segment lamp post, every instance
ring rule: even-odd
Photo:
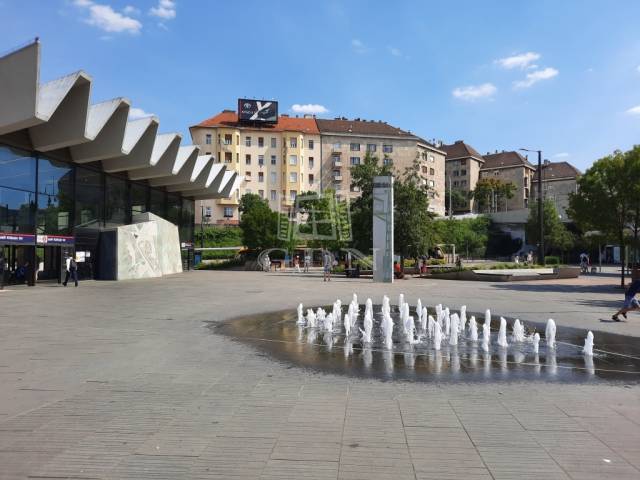
[[[204,203],[201,199],[201,240],[200,244],[201,248],[204,248]]]
[[[544,265],[544,236],[543,213],[542,188],[542,150],[533,150],[521,148],[520,151],[535,152],[538,156],[538,164],[537,168],[538,174],[538,182],[537,186],[538,194],[537,202],[538,206],[539,238],[538,249],[538,263]]]

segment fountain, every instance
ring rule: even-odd
[[[415,324],[413,316],[409,316],[406,325],[406,336],[408,343],[412,344],[416,342],[415,337]]]
[[[490,336],[490,324],[489,324],[485,322],[483,325],[483,336],[482,347],[485,352],[489,352]]]
[[[416,314],[418,322],[419,323],[422,325],[422,309],[423,311],[421,299],[419,299],[417,300],[416,309]]]
[[[307,312],[307,325],[312,328],[316,328],[316,318],[315,314],[312,309],[308,309]]]
[[[525,331],[524,327],[519,320],[520,319],[516,319],[512,328],[512,340],[515,344],[516,343],[524,342],[525,338]]]
[[[458,344],[458,339],[459,325],[460,321],[458,315],[454,313],[454,314],[451,315],[451,333],[449,339],[449,344],[453,346]]]
[[[373,306],[372,302],[370,298],[367,298],[365,305],[365,317],[368,313],[372,318],[373,316]]]
[[[467,317],[466,316],[466,305],[462,305],[460,308],[460,334],[464,336],[466,332]]]
[[[450,328],[451,324],[450,311],[448,307],[447,306],[444,310],[444,322],[445,328],[444,333],[446,337],[450,337]]]
[[[343,324],[345,331],[345,336],[348,338],[350,336],[351,328],[351,323],[350,318],[348,313],[344,313],[344,319]]]
[[[442,335],[442,331],[441,327],[439,323],[435,323],[434,328],[434,348],[437,352],[441,349]]]
[[[433,338],[434,334],[435,326],[436,323],[434,319],[430,314],[428,317],[427,333],[429,338]]]
[[[420,316],[421,330],[426,335],[428,326],[427,327],[428,319],[428,312],[426,307],[422,307],[422,312]]]
[[[469,323],[470,323],[470,337],[471,341],[476,342],[478,341],[478,333],[477,324],[475,318],[475,316],[471,316]]]
[[[491,321],[491,313],[489,309],[488,308],[485,312],[485,321],[484,323],[490,327]]]
[[[507,331],[507,324],[506,320],[502,317],[500,317],[500,324],[497,343],[500,346],[504,348],[508,347],[506,329]]]
[[[402,313],[402,309],[405,302],[404,299],[404,294],[402,293],[399,294],[398,303],[398,311]]]
[[[323,321],[323,325],[324,329],[330,332],[333,330],[333,326],[334,320],[333,313],[329,313],[324,317]]]
[[[359,329],[362,334],[362,341],[366,344],[370,344],[372,340],[371,336],[373,324],[373,320],[371,315],[365,315],[364,320],[364,329]]]
[[[300,303],[297,308],[297,324],[300,325],[305,325],[306,323],[303,312],[303,305],[304,304]]]
[[[584,355],[589,356],[593,356],[593,349],[594,339],[593,332],[589,331],[586,338],[585,338],[583,350],[582,350]]]
[[[334,303],[333,305],[333,309],[332,314],[333,312],[334,324],[339,325],[342,319],[341,304],[341,300],[337,299]]]
[[[382,304],[381,311],[383,315],[385,314],[390,315],[390,301],[388,296],[384,294]]]
[[[553,319],[548,319],[545,332],[545,338],[548,348],[555,348],[556,325]]]
[[[537,354],[539,351],[539,345],[540,337],[539,333],[536,332],[533,336],[533,353]]]

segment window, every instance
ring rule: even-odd
[[[276,155],[271,155],[271,165],[276,165],[277,161],[276,159]]]
[[[236,135],[236,145],[240,145],[240,135],[238,135],[240,134]]]
[[[258,147],[264,147],[264,138],[262,137],[258,137]]]
[[[75,187],[76,191],[75,218],[75,225],[80,226],[100,225],[102,220],[104,194],[102,180],[102,173],[97,171],[76,167],[76,180]]]
[[[494,176],[498,176],[500,175],[500,171],[496,170],[495,172],[494,170]]]
[[[290,155],[289,158],[289,165],[297,165],[297,156],[295,155]]]
[[[127,187],[125,179],[107,175],[105,179],[105,201],[105,222],[113,224],[126,224],[128,219],[127,204]]]
[[[459,186],[459,182],[457,181],[453,181],[453,185],[454,187],[458,187]]]
[[[225,218],[232,218],[233,216],[233,207],[224,207],[224,211],[223,214]]]
[[[429,180],[428,183],[429,187],[435,187],[435,182],[433,180]]]
[[[454,171],[453,172],[453,176],[455,177],[459,176],[459,172],[460,171],[456,170]]]
[[[334,179],[341,177],[341,173],[340,170],[335,170],[332,172],[333,174]]]
[[[377,146],[376,144],[367,144],[366,149],[367,152],[376,152]]]
[[[297,138],[295,137],[290,137],[290,147],[293,148],[297,148]]]
[[[224,139],[224,144],[227,145],[231,145],[232,143],[232,135],[230,134],[225,134]]]
[[[210,134],[206,134],[205,137],[205,144],[210,145],[212,142],[212,135]]]
[[[277,173],[275,172],[271,172],[270,177],[270,181],[273,185],[274,184],[277,182]]]
[[[466,176],[467,175],[467,171],[466,169],[462,169],[460,172],[461,177],[462,176]]]
[[[236,163],[239,163],[239,153],[236,153]]]
[[[314,157],[309,157],[309,168],[312,169],[314,168]]]
[[[225,163],[232,163],[232,153],[230,152],[224,152],[225,154]]]
[[[466,166],[466,159],[461,159],[460,161],[460,165],[462,166]]]
[[[166,199],[165,192],[152,188],[150,188],[150,211],[154,214],[166,218]]]
[[[259,172],[258,175],[258,182],[264,182],[264,174],[263,172]]]
[[[435,161],[435,159],[433,155],[429,155],[429,161],[432,163],[436,162]]]
[[[289,181],[290,183],[294,183],[297,182],[297,172],[290,172],[289,177]]]
[[[265,165],[264,164],[264,155],[258,155],[258,164],[261,166]]]
[[[251,156],[250,154],[246,154],[245,157],[245,161],[246,165],[250,165],[251,163]]]
[[[262,198],[264,198],[264,190],[260,189],[259,191],[258,189],[258,195]]]
[[[432,168],[429,169],[429,174],[431,175],[435,175],[435,170]]]
[[[245,174],[245,179],[247,182],[251,181],[251,173],[250,171],[246,171]]]
[[[353,165],[359,165],[360,163],[360,157],[350,157],[350,164]]]
[[[270,199],[274,201],[277,200],[277,191],[275,190],[271,190],[270,193]]]
[[[423,173],[427,174],[428,172],[428,168],[424,166],[422,166],[421,169],[422,173]]]
[[[383,160],[383,164],[386,165],[392,165],[392,163],[393,163],[391,158],[385,157]]]
[[[524,177],[524,186],[527,187],[528,185],[528,177]],[[543,180],[543,182],[545,178],[543,174],[542,178]]]
[[[461,180],[460,183],[461,186],[467,186],[467,180]]]
[[[312,185],[314,184],[314,176],[313,174],[309,174],[309,184]]]
[[[275,137],[271,137],[271,148],[276,148],[277,146],[277,138]]]
[[[358,143],[350,143],[350,151],[360,151],[360,144]]]
[[[290,190],[290,199],[291,201],[295,201],[297,195],[297,191],[295,190]]]
[[[72,209],[72,166],[65,163],[50,159],[40,157],[38,163],[38,196],[37,233],[46,234],[67,234],[70,226],[70,216]],[[15,204],[8,204],[9,211],[16,212],[5,215],[2,211],[6,204],[0,206],[0,224],[15,225],[18,229],[23,222],[12,220],[29,219],[29,209],[23,200],[30,200],[28,196],[15,196],[10,194],[13,200],[18,200],[21,204],[19,208],[14,209]],[[6,192],[0,187],[0,198],[6,201]],[[4,167],[1,159],[0,166]]]
[[[209,152],[205,152],[205,155],[211,155],[211,154],[210,150]]]
[[[314,140],[310,139],[309,141],[308,139],[308,148],[312,150],[314,149]]]
[[[385,144],[384,146],[383,144],[383,153],[393,153],[393,145],[389,144]]]
[[[249,136],[248,135],[245,139],[245,146],[250,147],[251,147],[252,142],[251,141],[251,137]]]
[[[146,212],[148,207],[148,201],[149,189],[146,185],[135,183],[131,183],[130,190],[132,215],[134,215]]]

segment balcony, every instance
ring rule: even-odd
[[[239,201],[235,198],[221,198],[223,199],[218,199],[218,204],[223,205],[238,205],[239,203]]]
[[[333,175],[333,181],[336,182],[341,182],[343,180],[343,176],[341,175]]]
[[[230,143],[226,143],[222,142],[220,145],[220,149],[223,151],[227,152],[231,152],[233,149],[233,145]]]
[[[333,167],[337,167],[338,168],[342,167],[342,163],[341,159],[334,159],[333,162]]]

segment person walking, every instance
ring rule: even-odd
[[[294,264],[295,272],[298,273],[302,273],[300,267],[300,260],[298,255],[295,255],[294,260]]]
[[[323,252],[323,281],[331,281],[331,270],[333,261],[333,257],[329,251],[325,249]]]
[[[66,259],[66,272],[65,279],[62,286],[66,287],[68,282],[70,278],[74,280],[75,283],[75,287],[78,287],[77,263],[74,257],[69,254]]]
[[[612,320],[616,321],[620,321],[619,315],[622,315],[626,320],[627,316],[626,314],[630,311],[640,310],[640,302],[634,297],[640,290],[640,279],[638,279],[633,281],[625,292],[625,296],[624,300],[623,307],[619,310],[612,316]]]
[[[309,252],[310,251],[306,251],[304,257],[304,273],[309,273],[309,270],[311,262],[311,256]]]

